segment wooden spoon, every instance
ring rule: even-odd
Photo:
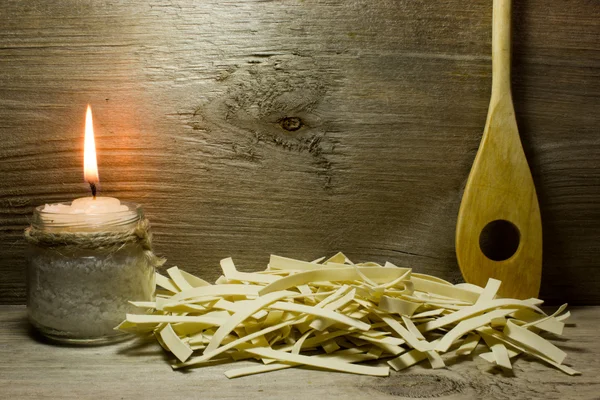
[[[488,279],[492,277],[503,281],[499,292],[501,296],[523,299],[538,296],[541,282],[542,256],[542,237],[540,212],[533,181],[521,143],[516,122],[510,87],[511,0],[493,0],[492,52],[492,91],[486,124],[481,143],[469,176],[458,215],[456,234],[456,250],[458,262],[464,278],[468,282],[485,287]]]

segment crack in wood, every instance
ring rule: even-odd
[[[396,253],[413,256],[421,257],[439,260],[445,260],[446,258],[427,255],[411,252],[398,249],[391,249],[377,248],[372,249],[377,252],[387,252]]]

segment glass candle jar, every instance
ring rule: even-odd
[[[74,215],[70,213],[48,212],[48,205],[35,208],[31,226],[26,231],[25,235],[28,242],[27,295],[28,316],[31,323],[40,333],[54,341],[85,344],[98,344],[121,340],[126,334],[113,329],[124,320],[126,313],[140,311],[128,301],[150,301],[154,299],[156,258],[151,250],[151,239],[148,222],[144,217],[142,207],[136,204],[124,203],[128,210],[109,213]],[[67,208],[68,202],[55,206]]]

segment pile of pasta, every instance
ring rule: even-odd
[[[491,278],[484,288],[466,283],[457,284],[390,264],[364,263],[354,264],[341,252],[330,258],[306,262],[272,255],[266,270],[253,273],[238,271],[231,258],[221,260],[222,275],[213,285],[176,267],[166,270],[169,277],[156,273],[157,295],[154,302],[131,302],[140,309],[140,314],[127,314],[125,320],[115,329],[140,334],[154,334],[161,346],[177,358],[172,364],[173,369],[207,366],[253,359],[260,362],[233,367],[224,374],[229,378],[305,366],[324,370],[387,377],[390,368],[401,370],[425,360],[435,369],[446,365],[441,355],[450,351],[458,355],[470,355],[480,343],[488,351],[478,352],[478,356],[502,368],[511,369],[514,358],[523,353],[534,357],[570,375],[579,373],[563,363],[567,354],[539,334],[546,331],[559,336],[570,313],[565,311],[566,303],[550,316],[540,309],[540,299],[517,300],[497,297],[500,281]]]

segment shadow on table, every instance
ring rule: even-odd
[[[118,350],[118,353],[124,355],[133,357],[148,356],[155,356],[160,355],[164,356],[165,360],[169,359],[165,352],[156,341],[156,340],[151,334],[146,336],[139,336],[132,338],[126,347],[123,347]]]
[[[39,332],[28,320],[26,316],[15,320],[15,330],[28,337],[38,343],[49,346],[74,348],[91,347],[102,347],[125,343],[128,342],[135,342],[138,338],[132,335],[130,337],[129,335],[117,338],[111,341],[95,343],[77,342],[70,343],[57,340],[48,337]],[[147,339],[148,343],[153,343],[151,338]]]

